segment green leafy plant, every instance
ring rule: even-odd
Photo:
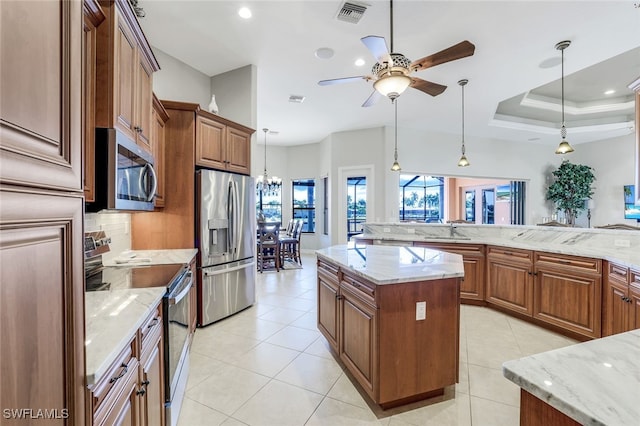
[[[570,163],[569,161],[564,161],[559,168],[552,172],[556,180],[547,188],[546,199],[554,202],[557,210],[564,211],[568,223],[574,225],[575,219],[580,211],[585,209],[585,200],[590,199],[593,194],[592,184],[595,179],[593,172],[593,168],[589,166]]]

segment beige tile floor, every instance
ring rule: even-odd
[[[501,365],[504,361],[573,344],[575,341],[487,308],[462,305],[461,310],[460,360],[460,383],[447,389],[443,397],[383,412],[367,403],[328,350],[328,344],[316,328],[316,280],[314,255],[303,255],[303,269],[257,274],[257,304],[243,312],[197,331],[191,349],[191,367],[186,394],[179,420],[179,426],[244,425],[282,426],[287,425],[369,425],[498,426],[519,425],[519,388],[502,376]]]

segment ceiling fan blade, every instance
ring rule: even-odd
[[[336,79],[322,80],[317,83],[321,86],[333,85],[338,84],[347,83],[360,80],[368,80],[372,77],[366,76],[353,76],[355,77],[338,78]]]
[[[410,87],[421,91],[432,96],[436,96],[444,92],[447,86],[442,85],[424,80],[416,77],[412,77]]]
[[[411,65],[411,70],[421,70],[451,61],[473,55],[475,50],[475,45],[465,40],[455,45],[436,53],[415,61]]]
[[[376,36],[368,36],[361,38],[361,40],[372,54],[377,60],[381,64],[385,62],[389,62],[391,59],[390,53],[385,39],[384,37]]]
[[[362,107],[369,107],[375,104],[382,96],[377,90],[374,90],[367,100],[362,104]]]

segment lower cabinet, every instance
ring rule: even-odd
[[[486,301],[506,309],[529,316],[533,316],[533,251],[491,246],[487,246],[487,253]]]
[[[88,405],[90,409],[90,424],[97,426],[126,425],[137,426],[155,426],[164,424],[164,364],[161,307],[159,304],[152,314],[144,321],[142,326],[98,382],[88,388]]]
[[[346,368],[368,396],[384,409],[441,394],[444,387],[457,383],[459,362],[459,278],[381,285],[377,285],[335,264],[319,259],[317,264],[318,274],[318,328]],[[424,302],[426,315],[423,319],[416,319],[417,303]]]
[[[604,267],[605,269],[604,278],[602,336],[607,336],[635,329],[640,328],[640,271],[635,270],[610,262],[605,261]]]
[[[533,317],[539,320],[591,338],[597,338],[601,336],[601,299],[602,289],[601,285],[602,261],[597,259],[540,252],[535,252],[534,289],[534,306]]]

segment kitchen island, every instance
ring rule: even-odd
[[[460,279],[464,274],[462,256],[421,247],[394,247],[351,244],[331,247],[317,251],[318,301],[318,328],[327,339],[334,353],[369,397],[384,409],[443,394],[445,388],[458,382],[459,358],[459,315]]]
[[[503,363],[503,375],[522,388],[520,408],[521,413],[520,426],[565,425],[598,425],[637,426],[640,420],[640,330],[631,331]]]

